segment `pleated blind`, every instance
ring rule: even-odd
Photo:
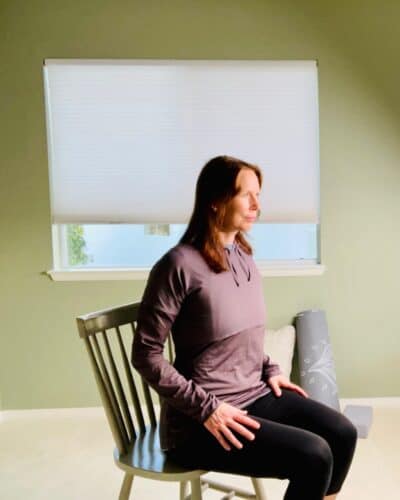
[[[135,60],[61,60],[47,59],[44,65],[44,78],[50,177],[50,188],[52,219],[54,223],[186,223],[192,211],[196,179],[202,166],[212,157],[225,154],[258,164],[263,171],[264,183],[261,199],[262,209],[261,222],[319,223],[319,169],[318,94],[317,66],[315,61]]]

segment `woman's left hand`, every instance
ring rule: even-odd
[[[282,392],[280,388],[285,388],[294,391],[307,398],[308,398],[308,394],[299,386],[293,383],[283,374],[273,376],[268,379],[268,384],[271,388],[274,394],[279,397],[281,396]]]

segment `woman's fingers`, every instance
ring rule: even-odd
[[[280,386],[278,382],[274,380],[271,380],[269,383],[272,390],[276,396],[280,397],[282,393]]]
[[[281,384],[281,386],[294,391],[298,393],[307,398],[308,396],[308,394],[301,387],[296,384],[293,383],[289,381],[287,383],[283,384]]]
[[[229,445],[225,439],[224,438],[222,432],[221,434],[222,425],[218,426],[213,424],[209,422],[205,422],[205,426],[208,431],[214,436],[223,448],[227,451],[231,449]]]
[[[308,398],[308,394],[299,386],[295,384],[291,384],[290,388],[305,397]]]
[[[255,434],[253,433],[244,426],[240,424],[237,420],[231,420],[228,422],[222,427],[221,426],[221,431],[224,435],[227,440],[237,448],[240,449],[244,446],[235,435],[232,431],[234,431],[242,436],[246,439],[250,441],[255,440]],[[247,420],[252,422],[252,425],[256,424],[255,428],[259,428],[260,424],[255,420],[248,418]]]
[[[279,397],[282,393],[281,388],[286,388],[294,391],[307,398],[308,398],[308,394],[299,386],[293,383],[285,376],[281,375],[277,375],[272,377],[267,381],[275,395]]]
[[[254,429],[259,429],[260,427],[260,423],[256,420],[250,417],[246,416],[237,416],[235,419],[236,421],[241,423],[245,425]]]
[[[243,445],[236,437],[227,426],[225,426],[221,428],[221,431],[226,439],[233,445],[237,448],[240,449],[244,446]]]
[[[222,433],[218,431],[212,434],[217,438],[218,441],[221,445],[226,451],[230,451],[231,449],[231,448],[228,443],[225,439]]]
[[[233,421],[230,425],[230,428],[234,430],[234,431],[242,436],[248,440],[254,440],[255,436],[255,434],[250,431],[245,427],[237,422]]]
[[[261,426],[258,421],[248,416],[246,410],[241,410],[225,403],[222,403],[206,420],[204,424],[208,431],[211,432],[225,450],[229,451],[231,449],[230,444],[241,450],[243,446],[242,444],[232,431],[233,431],[249,440],[253,440],[256,436],[247,428],[257,429]]]

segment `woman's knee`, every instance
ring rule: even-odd
[[[333,454],[327,441],[318,435],[310,433],[307,440],[304,444],[301,455],[297,460],[297,464],[292,470],[289,476],[290,484],[285,498],[305,498],[321,498],[326,494],[332,478],[333,468]]]
[[[303,464],[309,469],[311,474],[318,472],[330,477],[332,473],[333,465],[333,455],[330,446],[326,440],[319,436],[315,435],[312,440],[309,441],[304,451]]]
[[[357,439],[357,435],[358,435],[356,427],[353,424],[345,415],[341,415],[337,422],[336,428],[337,438],[341,440],[342,446],[346,446],[350,450],[354,449]]]

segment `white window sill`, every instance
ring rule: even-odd
[[[91,269],[76,269],[50,270],[45,273],[50,276],[53,281],[91,281],[112,280],[116,281],[129,280],[147,280],[150,270],[147,268],[121,268],[117,269],[113,268],[93,268]],[[322,275],[325,271],[325,266],[321,264],[287,263],[281,263],[267,264],[259,262],[258,267],[263,277],[275,277],[284,276],[288,277],[301,276],[315,276]]]

